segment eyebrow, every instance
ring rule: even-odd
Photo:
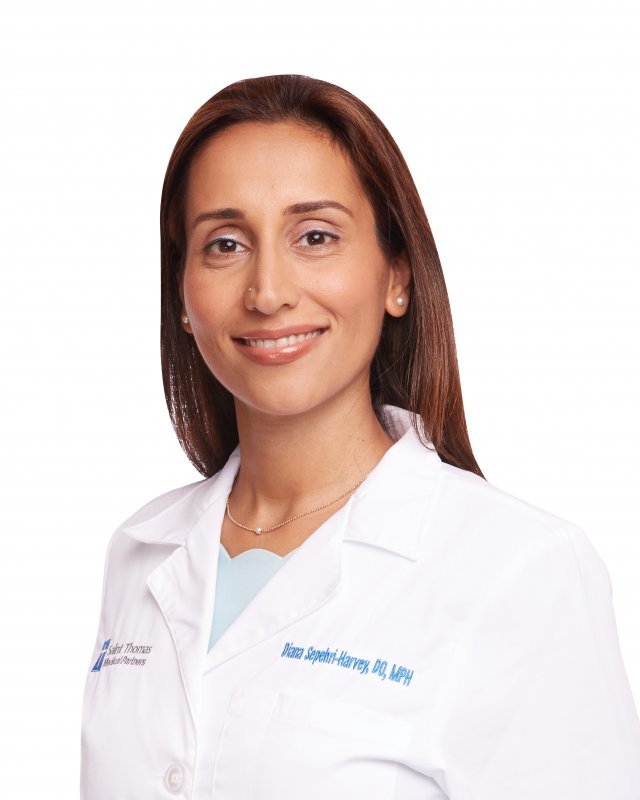
[[[330,200],[319,200],[297,203],[286,207],[283,212],[283,216],[300,214],[312,212],[326,208],[334,208],[354,217],[353,212],[345,206],[336,201]],[[201,222],[216,219],[244,219],[246,215],[241,209],[229,207],[207,211],[202,213],[197,216],[192,226],[193,231]]]

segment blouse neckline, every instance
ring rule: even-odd
[[[266,554],[266,558],[267,558],[271,557],[278,560],[284,560],[294,553],[299,548],[295,548],[291,551],[283,556],[282,556],[264,548],[250,548],[240,553],[236,556],[231,557],[222,542],[220,542],[220,550],[227,560],[234,561],[250,554],[255,554],[259,558],[265,558],[262,554]]]

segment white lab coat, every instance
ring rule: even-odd
[[[83,709],[81,800],[152,800],[171,797],[210,800],[354,798],[358,800],[638,800],[640,796],[640,725],[620,652],[607,569],[579,527],[499,490],[473,474],[445,464],[418,441],[406,412],[388,407],[400,438],[354,495],[291,556],[208,652],[221,522],[240,457],[237,449],[218,475],[165,493],[140,509],[114,533],[107,552],[102,607],[95,650],[91,656]]]

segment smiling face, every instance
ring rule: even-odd
[[[274,415],[304,414],[327,403],[345,400],[346,408],[369,394],[369,369],[378,341],[385,312],[400,317],[407,309],[409,268],[404,258],[389,259],[378,245],[373,210],[361,187],[349,158],[325,135],[297,123],[244,122],[221,131],[203,145],[190,166],[185,203],[186,257],[179,284],[186,330],[193,335],[205,363],[218,380],[247,408]]]

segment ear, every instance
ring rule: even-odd
[[[410,298],[409,293],[409,288],[411,280],[411,267],[405,250],[395,257],[390,264],[389,282],[385,306],[385,310],[393,317],[401,317],[406,313]]]
[[[186,332],[190,334],[193,332],[189,321],[185,322],[185,317],[188,317],[184,301],[184,289],[183,287],[184,271],[183,267],[177,275],[177,282],[181,308],[180,311],[180,322],[181,326]]]

